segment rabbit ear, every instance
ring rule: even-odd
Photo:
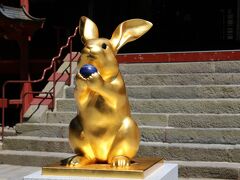
[[[84,16],[83,15],[80,19],[79,28],[81,39],[84,44],[86,41],[86,40],[98,38],[99,36],[98,29],[95,23],[88,18]]]
[[[133,19],[125,21],[118,26],[113,33],[110,42],[111,40],[112,45],[116,52],[124,45],[129,42],[133,41],[139,38],[144,34],[152,27],[152,23],[148,21],[141,19]]]

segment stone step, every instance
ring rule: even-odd
[[[197,161],[216,161],[223,162],[221,161],[232,162],[240,162],[240,145],[210,144],[188,143],[174,143],[152,142],[141,142],[140,148],[138,154],[138,156],[164,157],[166,160]],[[18,136],[14,138],[12,137],[6,137],[4,141],[3,148],[5,150],[32,151],[40,151],[57,152],[72,153],[69,143],[67,138],[53,138],[45,137],[23,136]]]
[[[187,85],[185,86],[127,86],[127,93],[130,98],[152,99],[153,98],[161,99],[174,98],[188,99],[201,98],[240,98],[240,85],[191,85]],[[73,91],[74,93],[74,86],[66,86],[65,89],[65,98],[74,98]]]
[[[122,74],[182,74],[203,73],[240,73],[240,62],[238,61],[218,61],[213,62],[192,62],[170,63],[135,63],[119,64],[119,68]],[[75,64],[73,64],[74,74],[77,69]]]
[[[7,126],[4,128],[4,136],[15,136],[16,134],[16,132],[15,127],[11,127]],[[2,136],[2,128],[0,125],[0,136]]]
[[[167,74],[174,73],[172,74],[179,73],[231,73],[235,73],[240,72],[240,62],[238,61],[216,61],[214,62],[191,62],[171,63],[136,63],[120,64],[120,71],[124,74],[142,74],[140,73],[147,74],[151,74],[158,73]]]
[[[142,137],[142,141],[162,142],[175,143],[205,143],[226,144],[240,144],[240,128],[176,128],[170,127],[148,126],[139,126],[141,133]],[[60,124],[38,123],[24,123],[22,124],[18,124],[16,129],[18,133],[22,136],[30,136],[47,137],[68,138],[68,124]],[[9,140],[15,140],[14,136],[13,138]]]
[[[177,180],[227,180],[229,179],[224,179],[220,178],[222,179],[216,178],[187,178],[181,177]]]
[[[140,86],[159,85],[225,85],[240,84],[240,74],[238,73],[196,73],[194,74],[127,74],[123,75],[123,79],[124,79],[126,85],[132,85],[136,86],[136,85]]]
[[[152,113],[132,113],[132,117],[136,120],[139,125],[150,125],[163,126],[167,126],[168,114]],[[53,112],[49,111],[47,113],[46,123],[64,123],[69,124],[70,122],[77,114],[76,112],[69,112],[71,111],[65,112],[57,111]],[[236,120],[234,127],[238,124],[236,123],[240,124],[240,122]],[[221,125],[220,123],[219,125]]]
[[[144,127],[140,127],[141,133],[141,140],[145,142],[156,142],[177,143],[192,143],[213,144],[240,144],[240,128],[232,129],[234,128],[179,128],[173,128],[169,127],[165,128],[161,127],[152,127],[146,126]]]
[[[191,128],[240,128],[240,114],[187,114],[177,113],[173,114],[161,113],[132,113],[132,116],[138,124],[138,125],[155,126],[168,126],[172,127]],[[62,111],[54,112],[48,111],[47,114],[47,123],[64,123],[69,124],[70,122],[77,114],[76,112],[60,112]]]
[[[166,86],[187,85],[240,85],[240,80],[239,73],[205,73],[183,74],[160,74],[157,72],[154,74],[123,74],[123,78],[126,86],[157,86],[162,85]],[[71,84],[74,85],[74,80],[75,74],[72,74]]]
[[[46,137],[65,138],[69,137],[68,136],[68,124],[56,123],[19,123],[17,124],[16,125],[16,130],[18,135],[25,136],[29,136]]]
[[[0,151],[0,164],[12,164],[16,165],[33,166],[38,166],[40,167],[55,163],[56,163],[63,159],[73,156],[75,154],[69,153],[50,152],[38,151],[24,151],[6,150],[2,150],[4,151]]]
[[[130,102],[131,108],[133,112],[158,113],[200,113],[219,114],[223,113],[230,114],[238,114],[240,111],[240,99],[130,99]]]
[[[58,152],[62,152],[69,153],[73,152],[71,149],[67,138],[60,138],[48,137],[28,136],[16,136],[11,138],[9,137],[5,137],[4,140],[3,146],[3,150],[10,150],[29,151],[39,151]]]
[[[238,173],[240,165],[239,163],[217,162],[211,162],[205,161],[207,162],[197,161],[166,161],[166,163],[177,163],[179,166],[179,176],[185,178],[179,178],[182,180],[195,180],[201,179],[204,180],[211,180],[206,178],[213,178],[217,180],[216,178],[223,179],[237,179],[240,177]],[[27,151],[19,151],[9,150],[0,151],[0,162],[7,164],[27,166],[36,166],[40,167],[55,163],[65,158],[71,157],[74,154],[62,153],[49,152]],[[196,177],[193,179],[191,178],[189,179],[186,177]]]
[[[132,112],[151,113],[203,113],[218,114],[222,113],[231,114],[238,114],[240,111],[240,99],[129,99],[130,103]],[[59,111],[65,111],[63,112],[70,111],[77,111],[75,101],[75,99],[57,99],[56,102],[56,110]]]
[[[143,157],[141,156],[158,157],[163,157],[167,160],[182,161],[207,161],[228,162],[235,162],[239,163],[240,161],[240,145],[232,145],[214,144],[210,144],[188,143],[173,143],[151,142],[141,142],[140,149],[138,153],[138,156]]]
[[[179,176],[182,177],[186,177],[184,178],[179,178],[179,180],[213,180],[236,179],[236,180],[240,179],[240,173],[239,175],[240,167],[240,163],[217,162],[212,162],[204,161],[206,162],[196,161],[169,161],[169,163],[174,163],[178,164],[179,168]],[[193,177],[191,178],[186,178],[188,177]]]

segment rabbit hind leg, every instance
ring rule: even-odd
[[[136,124],[130,117],[126,117],[123,121],[123,123],[120,128],[115,138],[108,156],[108,161],[112,166],[121,167],[129,166],[132,158],[134,157],[138,150],[140,137],[139,130]]]
[[[96,159],[91,146],[86,140],[84,137],[84,133],[82,132],[80,136],[81,137],[73,137],[69,138],[69,141],[71,145],[74,150],[74,151],[77,155],[73,157],[70,159],[69,160],[67,164],[70,166],[80,166],[90,164],[92,164],[96,162]]]
[[[69,159],[67,163],[67,165],[72,166],[80,166],[88,164],[92,164],[96,162],[96,159],[94,153],[90,144],[86,138],[77,117],[71,121],[69,128],[69,142],[72,148],[77,155],[70,158]]]

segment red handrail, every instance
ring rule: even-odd
[[[75,29],[74,34],[68,37],[67,43],[63,46],[60,49],[58,55],[52,58],[50,66],[44,69],[43,73],[40,79],[34,80],[9,80],[5,82],[4,83],[2,89],[2,134],[2,141],[4,137],[5,116],[5,109],[4,104],[5,100],[9,100],[7,99],[5,99],[5,90],[7,85],[10,84],[17,84],[32,83],[30,84],[38,83],[44,80],[47,71],[51,70],[53,67],[53,88],[48,91],[50,92],[46,92],[34,91],[28,92],[24,94],[20,98],[21,102],[20,100],[19,104],[22,104],[23,108],[25,105],[23,100],[27,94],[50,94],[51,100],[52,98],[52,103],[51,103],[49,108],[52,110],[54,109],[55,95],[55,87],[57,82],[59,78],[57,80],[56,77],[56,60],[60,58],[62,54],[63,49],[69,47],[70,55],[70,62],[69,64],[64,71],[66,71],[69,67],[69,77],[66,84],[69,85],[70,85],[72,72],[72,62],[78,54],[77,52],[73,58],[72,53],[72,39],[76,36],[79,29],[78,25]],[[20,115],[20,122],[22,122],[24,113],[23,111]],[[47,97],[43,97],[43,101],[48,97],[46,96]],[[52,92],[49,91],[53,90],[52,91]]]

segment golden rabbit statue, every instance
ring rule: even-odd
[[[75,87],[74,94],[78,111],[78,115],[71,122],[69,126],[69,141],[72,148],[77,155],[67,161],[69,166],[80,166],[95,163],[108,163],[115,167],[125,167],[130,165],[131,160],[136,154],[139,147],[140,137],[140,133],[136,122],[132,119],[128,99],[126,92],[124,81],[120,72],[116,56],[119,49],[124,45],[129,42],[136,40],[148,31],[152,27],[152,23],[141,19],[133,19],[125,21],[118,26],[113,33],[111,39],[99,38],[98,28],[95,23],[88,18],[84,16],[80,18],[80,33],[81,39],[84,45],[78,65],[79,70],[75,78]],[[94,71],[87,74],[81,74],[81,70],[84,73],[84,66],[86,72],[88,67]]]

